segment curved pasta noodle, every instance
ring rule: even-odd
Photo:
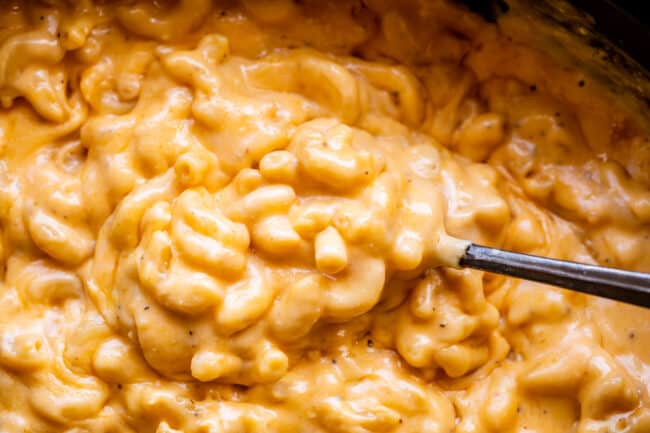
[[[123,116],[108,115],[95,118],[84,125],[81,131],[81,141],[88,149],[88,163],[84,165],[82,174],[84,199],[90,203],[96,197],[103,197],[99,204],[90,209],[90,220],[96,226],[100,225],[110,214],[118,203],[145,178],[156,176],[164,172],[174,164],[177,156],[201,145],[189,137],[189,125],[186,119],[190,109],[191,97],[185,89],[174,88],[161,92],[155,88],[145,90],[134,110]],[[135,128],[139,118],[148,120]],[[150,106],[149,102],[157,101]]]
[[[95,111],[117,114],[125,114],[134,108],[136,98],[140,95],[142,76],[153,59],[154,58],[145,45],[139,49],[135,48],[124,61],[117,63],[108,56],[103,57],[91,67],[85,70],[81,77],[80,88],[83,95]]]
[[[167,11],[158,11],[156,6],[143,2],[135,6],[122,6],[117,9],[117,16],[121,24],[125,26],[128,30],[136,34],[165,41],[190,32],[202,22],[212,7],[212,2],[208,0],[193,1],[189,0],[181,0],[178,5]]]
[[[579,343],[581,342],[567,342],[572,348],[566,347],[557,352],[552,352],[542,357],[532,366],[530,371],[522,372],[520,383],[527,389],[538,394],[553,395],[560,396],[572,391],[578,395],[582,413],[579,429],[583,431],[588,431],[600,425],[611,425],[607,418],[613,414],[630,412],[638,407],[639,401],[638,392],[630,382],[623,370],[617,366],[609,355]]]
[[[57,122],[62,122],[70,115],[65,93],[65,74],[60,67],[54,67],[54,72],[45,67],[37,66],[41,63],[54,66],[61,61],[65,53],[55,35],[45,29],[17,34],[3,41],[0,47],[0,100],[5,108],[10,107],[16,97],[23,96],[28,99],[36,111],[49,120]]]
[[[499,316],[495,308],[484,299],[479,275],[466,271],[459,275],[431,274],[416,286],[406,303],[388,316],[395,320],[394,336],[396,348],[409,364],[415,367],[431,369],[442,368],[448,376],[454,378],[463,376],[487,363],[490,357],[501,357],[507,354],[502,351],[492,353],[486,344],[492,333],[497,333],[496,328]]]
[[[401,113],[400,120],[409,125],[414,126],[420,125],[423,120],[424,114],[424,104],[421,97],[421,85],[416,77],[409,72],[407,68],[390,66],[383,66],[366,62],[353,62],[348,66],[351,70],[362,74],[372,85],[390,93]]]
[[[345,67],[322,55],[310,50],[301,49],[291,51],[283,55],[272,57],[247,69],[247,75],[253,82],[254,86],[280,91],[299,93],[321,105],[334,114],[338,115],[345,124],[353,124],[359,116],[359,94],[358,85],[354,77]]]
[[[59,149],[46,147],[36,154],[32,164],[24,175],[24,193],[26,198],[22,204],[22,211],[26,230],[36,246],[52,258],[66,264],[78,264],[91,254],[94,246],[94,235],[86,223],[87,216],[82,201],[82,187],[77,175],[82,159],[79,143],[74,141]]]
[[[295,134],[289,149],[297,158],[299,167],[310,177],[328,187],[335,189],[349,189],[372,181],[380,172],[383,168],[383,161],[381,157],[372,151],[369,137],[362,133],[340,125],[330,120],[323,119],[310,122],[302,126]]]
[[[325,430],[346,431],[379,431],[403,427],[415,429],[426,428],[438,433],[452,428],[452,407],[435,387],[422,389],[417,383],[405,377],[395,358],[390,356],[369,374],[363,373],[371,362],[384,353],[378,352],[365,352],[358,347],[353,347],[354,358],[337,358],[335,365],[329,358],[321,358],[290,373],[273,386],[273,393],[282,404],[296,404],[302,409],[304,405],[297,383],[318,394],[318,403],[314,408],[316,422]],[[430,418],[426,413],[436,413],[435,418]],[[315,377],[316,381],[310,381]]]
[[[331,282],[325,285],[325,292],[324,313],[326,317],[336,320],[348,320],[367,311],[378,302],[385,282],[385,266],[382,260],[352,252],[352,261],[345,271],[339,275]]]

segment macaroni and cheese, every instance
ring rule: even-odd
[[[524,281],[453,267],[465,240],[533,254],[650,272],[650,143],[644,126],[594,81],[501,34],[495,27],[449,1],[387,0],[95,1],[33,0],[0,3],[0,433],[36,432],[96,433],[383,432],[650,433],[650,313],[640,309]]]

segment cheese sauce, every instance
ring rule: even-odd
[[[293,432],[543,433],[650,432],[650,312],[534,283],[451,267],[464,240],[532,254],[650,272],[650,146],[647,133],[621,103],[589,77],[516,42],[462,8],[444,1],[293,1],[283,0],[119,2],[5,1],[0,8],[0,432],[186,433]]]

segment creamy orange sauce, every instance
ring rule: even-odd
[[[644,433],[650,431],[650,312],[529,282],[452,267],[465,240],[522,252],[650,272],[650,148],[647,134],[624,108],[592,79],[516,42],[463,9],[442,1],[260,1],[87,2],[1,2],[0,16],[0,432],[187,432],[432,432]]]

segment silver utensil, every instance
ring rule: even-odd
[[[458,262],[459,266],[466,267],[548,284],[588,294],[650,308],[650,274],[605,267],[512,252],[473,244],[469,244]]]

